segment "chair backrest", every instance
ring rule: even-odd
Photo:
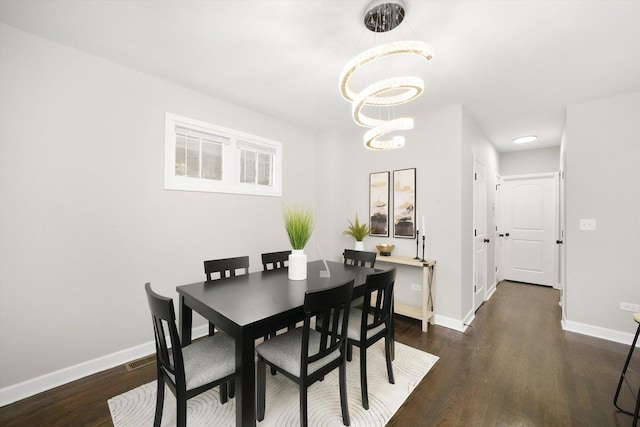
[[[392,314],[393,294],[396,272],[395,267],[388,270],[372,273],[368,275],[366,280],[362,314],[361,329],[361,337],[367,337],[367,331],[384,324],[389,328]]]
[[[153,322],[158,370],[163,372],[165,377],[179,387],[185,388],[185,375],[183,358],[181,344],[175,322],[175,313],[172,299],[159,295],[152,290],[150,283],[145,283],[145,289]],[[168,335],[169,341],[166,340]]]
[[[265,253],[262,254],[262,258],[263,270],[266,271],[276,269],[280,269],[288,266],[284,263],[288,261],[288,256],[293,252],[290,250],[286,251],[275,252]]]
[[[249,264],[249,256],[238,257],[221,259],[204,261],[204,270],[208,281],[223,279],[236,276],[236,270],[240,269],[244,269],[244,274],[248,274]],[[218,273],[220,277],[212,278],[215,273]]]
[[[360,251],[348,249],[345,249],[343,254],[344,260],[344,265],[356,265],[366,267],[374,268],[377,254],[376,252]],[[369,263],[369,265],[366,264]]]
[[[307,291],[305,295],[304,306],[305,317],[303,327],[303,337],[301,359],[301,377],[306,376],[308,365],[338,350],[345,354],[349,313],[352,298],[354,278],[335,287],[316,291]],[[311,321],[314,317],[317,322],[321,322],[321,326],[317,329],[321,335],[317,348],[309,348],[309,341]]]

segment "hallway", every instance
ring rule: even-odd
[[[426,337],[414,332],[416,328],[397,321],[396,339],[440,356],[440,360],[389,424],[393,426],[421,425],[433,426],[630,426],[632,417],[616,412],[612,401],[629,346],[563,331],[560,324],[559,291],[552,288],[504,281],[499,284],[493,297],[479,309],[472,324],[464,334],[437,326],[430,328]],[[640,357],[635,360],[636,366],[640,366]],[[633,407],[628,398],[626,407]]]

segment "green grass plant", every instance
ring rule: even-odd
[[[294,250],[300,250],[304,248],[309,240],[314,229],[314,222],[313,211],[309,208],[289,206],[283,206],[285,226],[291,245]]]
[[[363,241],[364,237],[368,235],[370,231],[369,225],[366,223],[360,223],[359,219],[357,212],[354,223],[349,220],[349,227],[342,233],[345,235],[349,235],[355,238],[359,242]]]

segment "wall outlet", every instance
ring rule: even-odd
[[[595,231],[596,229],[596,220],[594,219],[580,219],[579,222],[579,229],[583,231]]]
[[[640,312],[640,304],[636,304],[623,302],[620,302],[620,309],[626,311],[634,312],[635,313]]]
[[[421,286],[422,285],[418,284],[413,283],[412,285],[411,283],[411,290],[414,291],[421,291]]]

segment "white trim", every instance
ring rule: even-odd
[[[472,308],[463,319],[462,322],[466,331],[466,327],[472,323],[475,318],[475,310],[476,309]]]
[[[0,389],[0,407],[13,403],[17,401],[54,388],[85,377],[155,353],[155,343],[152,341],[127,349],[123,350],[72,366],[53,372],[16,384]],[[194,328],[192,332],[193,338],[197,338],[208,334],[208,325],[205,325]]]
[[[440,315],[436,314],[434,316],[434,324],[445,327],[461,332],[465,332],[467,328],[465,322]]]
[[[564,320],[561,322],[563,330],[576,333],[620,343],[628,345],[630,346],[636,333],[628,333],[596,326],[570,321]],[[636,347],[640,347],[640,339],[637,343]]]
[[[258,136],[171,113],[165,112],[165,148],[164,171],[164,189],[169,190],[212,192],[282,197],[282,176],[283,154],[282,143]],[[228,139],[228,143],[224,143],[222,149],[223,164],[222,179],[218,180],[202,179],[175,175],[175,149],[176,143],[175,126],[179,126],[219,136]],[[272,185],[262,185],[250,183],[242,183],[239,179],[239,150],[238,146],[243,144],[250,144],[272,154]]]
[[[536,178],[541,178],[556,177],[560,176],[558,170],[553,172],[537,173],[533,174],[511,175],[504,175],[500,177],[504,180],[502,181],[513,180],[527,179]]]
[[[486,301],[490,300],[491,298],[495,293],[497,289],[497,283],[499,282],[494,282],[492,286],[489,289],[489,291],[486,297]]]

